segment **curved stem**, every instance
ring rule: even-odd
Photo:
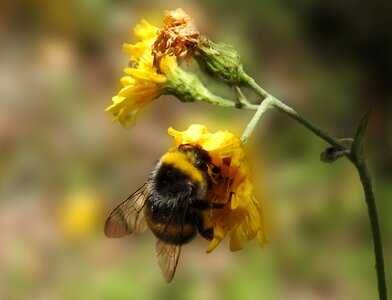
[[[212,94],[208,96],[204,95],[197,100],[205,102],[215,105],[224,107],[228,107],[241,109],[254,110],[258,110],[259,106],[259,105],[252,104],[248,102],[244,102],[238,103],[239,102],[234,102],[231,100],[225,99],[215,95]]]
[[[273,106],[274,99],[272,97],[268,97],[259,105],[257,110],[250,122],[248,124],[243,133],[241,137],[241,141],[245,144],[252,133],[260,118],[263,113]]]
[[[327,132],[323,130],[319,127],[304,117],[299,114],[292,108],[285,104],[279,100],[275,99],[274,106],[276,108],[281,112],[287,115],[288,115],[297,121],[315,134],[322,139],[328,143],[332,146],[337,150],[345,150],[346,148],[339,140],[333,137]]]
[[[270,96],[270,94],[257,84],[253,78],[249,76],[245,73],[242,73],[242,79],[243,85],[248,87],[254,90],[263,100],[269,96]]]
[[[370,222],[374,248],[375,262],[375,266],[377,274],[378,284],[379,300],[387,300],[387,288],[385,276],[382,242],[380,228],[376,204],[374,194],[372,188],[372,183],[370,174],[364,161],[351,160],[355,166],[358,172],[361,182],[363,186]]]
[[[301,115],[299,114],[292,108],[276,98],[272,96],[258,85],[251,77],[245,77],[245,81],[247,86],[255,91],[258,96],[262,99],[273,98],[274,100],[272,105],[276,108],[281,112],[289,116],[294,119],[307,128],[322,139],[334,147],[338,150],[343,150],[347,148],[337,139],[332,137],[330,134],[323,130]]]
[[[218,106],[225,107],[250,110],[255,110],[257,111],[259,107],[259,105],[248,103],[250,102],[234,102],[233,100],[229,100],[213,94],[207,90],[202,93],[200,93],[196,96],[198,97],[192,96],[196,101],[204,102]],[[174,95],[181,100],[181,95],[176,94],[172,93]],[[183,102],[187,102],[189,101],[185,101]]]
[[[373,240],[374,252],[375,257],[379,297],[380,300],[387,300],[387,290],[384,266],[384,262],[381,235],[377,211],[375,199],[373,192],[371,179],[363,157],[359,159],[350,154],[350,149],[347,149],[341,141],[333,137],[327,132],[323,130],[304,117],[297,113],[294,109],[272,96],[258,85],[253,79],[246,75],[244,77],[244,84],[256,92],[259,97],[264,100],[260,105],[255,115],[245,130],[243,136],[244,143],[253,130],[259,119],[262,113],[266,111],[269,107],[273,106],[279,111],[291,117],[304,126],[316,135],[328,143],[337,150],[348,150],[347,158],[353,163],[357,170],[364,190],[366,203],[368,208],[368,212]]]

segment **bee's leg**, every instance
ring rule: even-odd
[[[203,220],[202,216],[198,214],[195,215],[195,220],[199,234],[204,238],[210,241],[213,237],[214,235],[214,231],[213,227],[205,227],[206,225]]]
[[[195,200],[191,203],[191,207],[197,209],[201,210],[214,209],[220,209],[224,208],[225,204],[218,203],[214,203],[209,201],[203,200]]]

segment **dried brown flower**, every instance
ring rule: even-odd
[[[161,58],[166,55],[173,55],[181,59],[188,59],[191,57],[194,50],[200,43],[200,34],[194,22],[190,16],[184,12],[180,7],[173,11],[165,11],[164,22],[164,27],[158,31],[158,36],[155,41],[152,52],[154,59],[154,66],[159,70],[160,70],[159,66]]]

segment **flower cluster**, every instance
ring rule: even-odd
[[[124,69],[126,75],[120,80],[121,90],[112,98],[113,103],[105,110],[114,116],[113,122],[118,121],[125,127],[130,127],[143,107],[163,94],[171,94],[184,102],[203,101],[222,106],[244,108],[249,103],[238,103],[218,97],[209,91],[201,82],[196,75],[185,71],[179,65],[182,60],[194,57],[207,73],[231,86],[242,86],[246,77],[238,54],[232,46],[221,44],[216,44],[200,34],[192,19],[182,9],[166,12],[163,28],[158,28],[143,20],[133,29],[138,42],[134,44],[124,44],[123,49],[130,57],[133,66]],[[244,241],[256,238],[261,247],[267,242],[262,206],[254,194],[251,172],[241,140],[227,130],[210,133],[205,126],[194,124],[184,131],[179,131],[169,128],[168,133],[174,137],[174,150],[185,144],[196,146],[206,152],[212,161],[209,170],[211,185],[208,189],[205,200],[212,205],[205,212],[213,230],[207,252],[213,251],[227,234],[230,238],[230,250],[235,251],[243,248]],[[128,226],[121,227],[126,221],[117,222],[122,233],[126,233]],[[169,282],[175,269],[165,270]],[[118,218],[122,220],[124,214],[120,214]],[[212,167],[219,171],[213,171]]]
[[[344,155],[357,167],[365,192],[373,234],[378,284],[380,299],[386,299],[387,295],[380,230],[370,179],[364,160],[363,141],[370,113],[363,118],[353,139],[335,139],[284,103],[267,92],[251,77],[245,72],[238,52],[230,45],[212,42],[209,38],[201,35],[192,19],[181,9],[165,12],[163,28],[156,28],[143,19],[133,31],[139,41],[135,44],[125,44],[124,48],[133,64],[123,71],[127,74],[120,80],[121,88],[106,111],[114,116],[113,121],[118,121],[125,127],[129,127],[134,121],[141,108],[163,94],[175,95],[182,102],[202,101],[221,106],[257,110],[245,129],[240,139],[228,131],[209,132],[206,126],[194,124],[184,131],[177,131],[170,127],[167,132],[174,137],[174,145],[160,160],[143,186],[112,211],[106,221],[104,231],[108,237],[122,237],[133,232],[137,234],[148,228],[157,238],[156,255],[165,280],[170,283],[174,276],[182,246],[198,234],[210,241],[207,252],[212,252],[228,234],[230,241],[230,251],[242,250],[245,241],[257,238],[259,245],[264,246],[267,241],[262,203],[255,197],[250,167],[243,146],[253,131],[262,114],[272,107],[291,117],[331,145],[320,157],[323,162],[332,162]],[[61,218],[65,232],[75,236],[81,236],[89,232],[96,215],[84,198],[71,202],[66,214]],[[209,76],[237,89],[237,102],[216,96],[204,86],[196,75],[185,71],[180,66],[181,62],[193,58]],[[243,94],[241,87],[250,88],[262,102],[258,105],[251,104]],[[68,217],[76,214],[76,222]]]

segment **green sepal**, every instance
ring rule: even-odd
[[[213,94],[200,80],[197,75],[187,72],[179,67],[167,74],[167,79],[165,83],[165,94],[173,95],[178,98],[181,102],[206,102],[214,105],[230,107],[234,106],[234,102],[222,98]]]
[[[246,84],[244,80],[245,76],[239,54],[233,46],[223,43],[215,43],[205,38],[204,40],[194,52],[194,57],[199,64],[210,76],[231,86],[242,86]]]

